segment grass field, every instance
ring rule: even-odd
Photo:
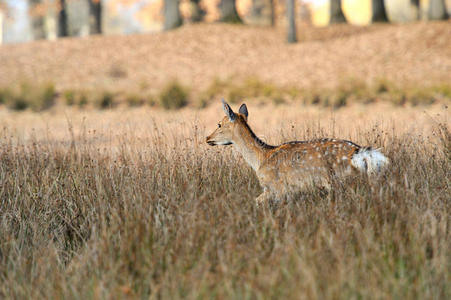
[[[386,103],[347,106],[339,110],[294,104],[270,104],[248,103],[250,124],[259,136],[270,143],[318,137],[336,137],[350,139],[359,144],[382,147],[393,163],[380,178],[352,177],[333,183],[333,191],[328,197],[315,192],[300,195],[293,201],[256,208],[253,200],[261,191],[254,173],[230,147],[209,147],[204,141],[223,115],[219,102],[201,110],[187,108],[173,112],[149,108],[101,110],[80,110],[76,108],[57,108],[40,114],[0,109],[0,297],[39,299],[59,298],[98,299],[137,298],[296,299],[451,299],[451,140],[449,108],[442,104],[420,107],[401,107]]]
[[[340,25],[318,28],[302,25],[299,29],[300,44],[285,44],[285,29],[217,24],[189,25],[167,33],[63,39],[53,42],[41,41],[0,47],[0,299],[392,299],[451,299],[451,152],[450,21],[396,25],[382,24],[365,27]],[[254,200],[262,190],[253,171],[230,147],[209,147],[204,141],[224,115],[219,99],[224,96],[236,110],[244,98],[249,108],[249,124],[261,139],[271,144],[322,137],[346,138],[360,145],[378,147],[391,159],[391,166],[379,177],[352,176],[333,182],[329,195],[315,191],[298,195],[292,200],[256,208]]]

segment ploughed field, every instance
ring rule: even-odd
[[[219,102],[201,110],[186,108],[174,112],[148,108],[101,110],[58,109],[38,114],[28,111],[18,113],[4,109],[0,111],[0,297],[5,298],[167,298],[234,298],[343,299],[356,298],[451,299],[451,200],[451,141],[449,108],[442,104],[416,107],[401,107],[386,103],[347,106],[338,110],[308,106],[298,103],[261,105],[254,102],[248,103],[250,125],[262,140],[274,144],[296,139],[300,140],[322,137],[349,139],[360,145],[379,147],[392,160],[389,169],[380,177],[353,176],[334,182],[330,195],[313,192],[298,195],[296,199],[257,208],[253,199],[262,191],[252,170],[230,147],[210,147],[204,141],[224,115]]]

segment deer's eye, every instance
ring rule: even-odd
[[[219,122],[218,124],[218,128],[221,128],[221,124]]]

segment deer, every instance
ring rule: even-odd
[[[331,138],[324,138],[305,141],[291,141],[276,146],[265,143],[254,133],[248,124],[248,110],[246,104],[242,104],[236,114],[223,98],[222,104],[225,115],[212,134],[206,137],[206,143],[212,146],[220,145],[224,146],[231,145],[239,153],[255,172],[263,191],[255,200],[258,206],[272,200],[279,200],[293,192],[302,192],[312,188],[320,188],[330,192],[332,176],[343,176],[355,173],[362,173],[371,176],[378,174],[389,164],[389,160],[380,150],[369,147],[362,147],[351,141]]]

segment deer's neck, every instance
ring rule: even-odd
[[[274,146],[269,145],[264,142],[258,138],[247,124],[243,122],[243,126],[240,127],[236,132],[234,136],[233,147],[240,153],[241,153],[246,162],[256,171],[259,169],[265,158],[268,151],[274,148]]]

